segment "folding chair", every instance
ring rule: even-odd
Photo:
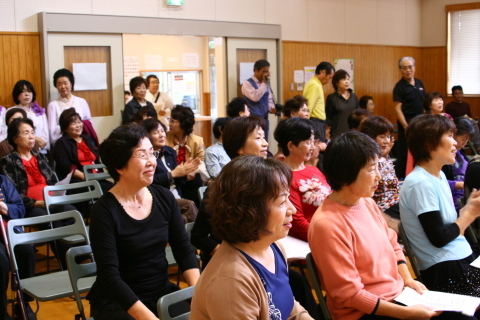
[[[203,187],[199,187],[198,190],[199,200],[202,201],[204,196],[205,191],[207,188],[207,186],[201,186]]]
[[[191,232],[194,225],[194,222],[190,222],[190,223],[185,224],[185,226],[189,241],[190,241],[191,237]],[[197,251],[198,249],[194,246],[192,244],[192,247],[195,253],[197,260],[199,263],[200,265],[201,258]]]
[[[90,244],[87,232],[81,214],[77,211],[68,211],[50,215],[20,219],[13,219],[7,222],[7,233],[10,252],[14,252],[16,245],[42,243],[57,240],[74,235],[81,235],[86,243]],[[72,295],[73,291],[67,271],[61,271],[19,280],[19,290],[31,296],[38,302],[50,301]],[[68,225],[62,226],[51,229],[37,231],[33,231],[26,233],[16,233],[14,228],[42,224],[51,223],[67,219],[73,219],[75,223]],[[81,282],[79,286],[79,292],[85,292],[89,290],[94,280]],[[16,257],[13,253],[11,256],[12,272],[18,272]]]
[[[171,317],[168,309],[172,305],[176,303],[190,299],[193,297],[194,290],[194,286],[177,291],[173,292],[169,294],[165,295],[158,300],[157,305],[158,314],[160,320],[189,320],[190,311],[183,314],[175,317]]]
[[[310,276],[312,280],[314,289],[318,298],[322,313],[325,320],[331,320],[332,318],[328,309],[326,302],[325,296],[323,295],[321,283],[320,278],[318,274],[318,270],[312,255],[311,253],[308,253],[306,257],[307,267]]]
[[[420,269],[418,263],[416,256],[413,250],[410,245],[409,241],[407,237],[402,223],[399,223],[399,234],[403,244],[413,270],[418,281],[421,281]]]
[[[105,171],[106,167],[104,164],[94,164],[92,165],[86,165],[83,167],[83,171],[85,176],[85,180],[87,181],[94,180],[100,180],[111,179],[111,177],[108,172]],[[94,169],[103,169],[103,171],[101,172],[93,172]]]
[[[87,280],[88,278],[95,279],[97,270],[96,263],[92,262],[83,264],[77,264],[75,259],[77,256],[91,254],[92,252],[90,244],[85,246],[75,247],[70,248],[67,252],[67,260],[68,272],[74,295],[77,306],[80,313],[75,316],[75,320],[93,320],[93,318],[86,318],[80,294],[78,287],[78,282]]]

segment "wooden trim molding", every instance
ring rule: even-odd
[[[480,2],[476,2],[472,3],[459,4],[451,5],[447,5],[445,6],[445,10],[446,12],[459,11],[472,10],[476,9],[480,9]]]
[[[35,35],[37,36],[41,33],[37,32],[12,32],[0,31],[0,35]]]

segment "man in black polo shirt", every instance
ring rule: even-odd
[[[397,115],[398,123],[398,129],[397,154],[397,160],[395,164],[396,175],[400,179],[404,179],[406,174],[407,150],[407,144],[405,134],[409,121],[416,116],[423,113],[423,99],[425,92],[423,84],[421,80],[414,78],[415,72],[415,60],[411,57],[404,57],[399,60],[399,69],[402,74],[402,79],[399,80],[395,86],[393,92],[393,96],[395,104],[395,111]]]

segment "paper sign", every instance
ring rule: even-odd
[[[297,83],[301,83],[305,82],[304,70],[294,70],[294,82]]]
[[[314,76],[316,67],[315,66],[313,67],[304,67],[305,74],[304,76],[305,82],[307,82]]]
[[[241,62],[240,65],[240,70],[239,79],[240,85],[242,85],[244,81],[248,79],[253,76],[254,62]]]
[[[183,55],[183,66],[186,68],[199,68],[199,58],[197,53],[186,53],[184,54]]]
[[[163,65],[162,56],[160,55],[145,55],[144,57],[145,69],[148,70],[161,70],[163,69]]]
[[[124,59],[124,82],[126,85],[127,90],[129,90],[128,85],[130,81],[133,77],[139,76],[140,72],[139,61],[139,57],[137,56],[125,56]]]
[[[335,70],[343,69],[343,70],[347,71],[350,77],[350,87],[353,91],[354,89],[354,59],[335,59],[334,64]]]
[[[106,63],[73,63],[73,72],[75,79],[75,91],[96,90],[103,90],[107,89],[107,67]]]

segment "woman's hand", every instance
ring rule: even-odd
[[[139,299],[138,301],[134,303],[131,308],[127,310],[128,314],[137,320],[158,320],[158,319]]]
[[[426,306],[422,305],[415,305],[413,306],[405,307],[406,310],[405,314],[400,318],[403,319],[408,319],[427,320],[432,318],[441,314],[441,311],[434,311],[430,308]]]
[[[34,203],[34,207],[42,208],[46,208],[45,206],[45,202],[43,201],[37,201]]]
[[[419,294],[423,294],[425,291],[429,291],[428,290],[423,283],[420,282],[413,279],[412,279],[407,282],[405,282],[405,286],[406,286],[413,289],[419,293]]]
[[[35,136],[35,142],[38,143],[39,147],[43,149],[43,147],[44,149],[46,145],[46,141],[41,138],[37,136]]]
[[[460,211],[460,216],[467,214],[473,215],[474,219],[480,216],[480,191],[476,189],[473,189],[470,196],[467,201],[466,205]]]
[[[193,177],[196,175],[194,173],[198,168],[201,163],[201,159],[200,158],[196,158],[194,159],[190,159],[178,165],[175,169],[171,171],[171,174],[173,178],[181,177],[193,174],[192,179],[188,179],[193,181]]]

